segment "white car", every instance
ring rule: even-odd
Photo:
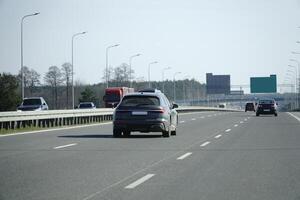
[[[49,109],[47,104],[43,97],[27,97],[29,98],[24,98],[20,106],[18,106],[17,110],[20,111],[36,111],[47,110]]]

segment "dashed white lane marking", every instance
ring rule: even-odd
[[[232,129],[229,129],[225,130],[225,132],[230,132],[231,130]]]
[[[206,117],[203,116],[199,118],[203,119]]]
[[[214,137],[214,138],[218,139],[219,138],[223,135],[220,134]]]
[[[189,152],[187,153],[186,153],[181,156],[176,159],[178,160],[182,160],[191,155],[192,153],[193,152]]]
[[[247,121],[247,117],[246,119],[243,120],[246,121]]]
[[[52,149],[59,149],[63,148],[77,145],[77,143],[71,143],[73,144],[69,144],[55,147]]]
[[[185,123],[185,121],[181,121],[178,123]]]
[[[190,120],[194,121],[197,119],[193,118]]]
[[[241,124],[245,122],[241,121],[240,121]]]
[[[235,124],[234,127],[238,127],[238,124]]]
[[[211,115],[206,116],[209,117],[211,117]]]
[[[125,187],[125,189],[132,189],[143,183],[148,180],[154,176],[156,175],[154,174],[148,174],[143,177],[130,184]]]
[[[199,146],[203,147],[211,143],[208,141],[206,142],[205,142]]]

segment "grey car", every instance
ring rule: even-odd
[[[113,115],[113,136],[116,137],[126,136],[130,136],[131,132],[136,131],[145,133],[152,132],[162,132],[162,137],[168,137],[171,135],[176,135],[176,130],[178,122],[178,116],[177,111],[174,109],[179,107],[177,104],[171,104],[167,98],[163,93],[158,90],[146,90],[141,92],[125,95],[119,104],[116,108]]]

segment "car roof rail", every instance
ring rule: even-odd
[[[148,89],[144,89],[137,91],[142,93],[144,92],[149,93],[161,93],[161,91],[157,89],[149,88]]]

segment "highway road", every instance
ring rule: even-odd
[[[129,138],[112,138],[112,123],[77,128],[27,134],[0,137],[0,200],[41,200],[45,199],[74,200],[151,200],[155,199],[172,200],[179,200],[188,199],[195,200],[238,199],[265,200],[300,199],[300,115],[296,113],[279,113],[279,117],[269,116],[261,116],[257,117],[251,112],[198,112],[200,113],[180,114],[179,119],[178,135],[163,139],[160,134],[153,133],[149,134],[136,133]]]

